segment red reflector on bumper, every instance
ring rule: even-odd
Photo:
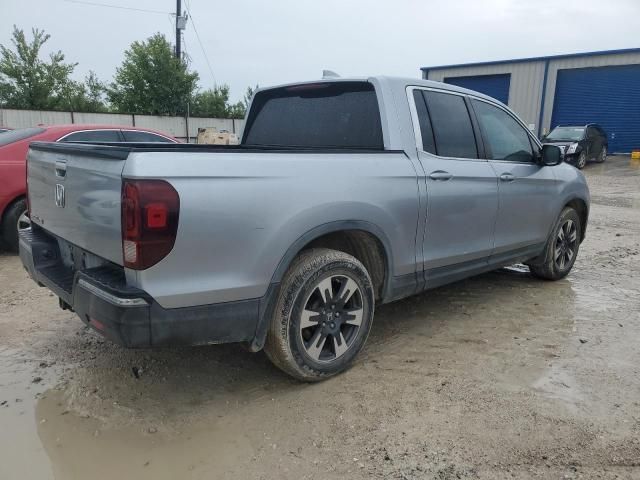
[[[105,327],[103,323],[93,318],[89,317],[89,323],[95,328],[101,331],[105,331]]]

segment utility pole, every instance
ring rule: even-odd
[[[181,0],[176,0],[176,35],[175,52],[176,58],[181,59],[181,32],[185,27],[185,20],[182,16],[181,7]]]
[[[187,16],[182,16],[181,0],[176,0],[176,24],[175,22],[176,30],[175,55],[178,60],[182,62],[181,36],[182,32],[186,27]],[[187,99],[185,122],[186,138],[187,143],[191,142],[190,141],[189,128],[189,100]]]

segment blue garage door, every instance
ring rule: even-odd
[[[505,104],[508,104],[510,81],[510,74],[501,74],[497,75],[488,75],[457,77],[446,77],[443,82],[450,84],[477,91],[492,97],[500,101]]]
[[[620,66],[600,67],[562,70],[558,71],[552,117],[552,128],[558,125],[583,125],[589,123],[597,123],[607,132],[610,152],[629,152],[640,147],[640,64]]]

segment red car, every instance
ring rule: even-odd
[[[162,133],[146,129],[125,126],[103,125],[82,125],[65,125],[41,126],[6,131],[0,134],[0,213],[1,237],[6,248],[17,252],[18,244],[18,229],[28,227],[29,220],[26,214],[26,203],[25,199],[26,191],[26,157],[30,142],[35,141],[68,142],[144,142],[179,143],[177,139]]]

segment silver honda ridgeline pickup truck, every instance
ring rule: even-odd
[[[371,327],[375,306],[517,262],[526,262],[535,277],[556,281],[569,273],[585,235],[589,209],[589,192],[582,173],[563,162],[559,148],[542,145],[506,106],[484,95],[445,84],[414,79],[376,77],[367,79],[335,79],[260,89],[251,103],[240,146],[137,144],[128,145],[32,143],[28,156],[28,197],[32,226],[20,233],[20,258],[33,279],[59,296],[61,307],[75,311],[82,321],[108,338],[129,348],[243,342],[254,352],[264,348],[270,359],[286,373],[305,381],[320,380],[345,370],[363,347]]]

